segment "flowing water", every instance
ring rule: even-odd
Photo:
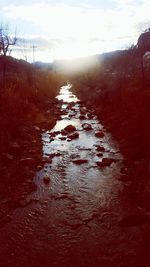
[[[120,228],[118,222],[124,213],[124,209],[128,210],[128,202],[122,200],[121,193],[123,189],[122,183],[119,180],[122,163],[122,157],[118,150],[117,146],[110,134],[106,132],[104,128],[93,114],[92,110],[88,110],[82,105],[77,97],[72,94],[70,85],[61,87],[58,97],[62,104],[61,109],[62,115],[52,130],[43,133],[42,137],[43,143],[43,157],[50,160],[44,166],[42,170],[38,172],[35,178],[35,182],[37,185],[37,191],[28,197],[29,205],[15,210],[13,214],[12,221],[3,227],[0,232],[1,247],[0,248],[0,266],[26,267],[71,266],[96,266],[106,267],[109,266],[134,266],[135,254],[134,231]],[[61,134],[61,130],[69,124],[76,126],[76,130],[79,134],[79,138],[71,139]],[[110,166],[100,167],[96,164],[104,158],[114,158],[115,160]],[[88,123],[92,126],[91,130],[87,131],[83,129],[83,123]],[[98,139],[95,134],[99,129],[104,133],[104,137]],[[79,159],[86,159],[85,163],[78,165],[73,161]],[[104,148],[101,154],[96,150],[99,145]],[[84,113],[85,118],[80,119],[80,115]]]

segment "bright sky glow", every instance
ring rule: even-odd
[[[129,47],[132,43],[136,43],[139,34],[148,27],[150,27],[150,0],[90,0],[92,1],[86,0],[81,1],[77,0],[25,0],[27,1],[19,0],[0,0],[0,14],[2,23],[8,23],[12,29],[16,27],[18,37],[22,40],[12,55],[23,58],[27,57],[29,61],[32,60],[32,51],[31,46],[35,44],[35,60],[50,61],[54,59],[71,58],[105,52]]]

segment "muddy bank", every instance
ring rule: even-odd
[[[33,181],[36,171],[39,171],[43,166],[45,162],[43,158],[43,148],[41,136],[43,131],[47,129],[51,129],[55,125],[56,121],[60,116],[60,105],[58,99],[51,99],[41,106],[43,107],[37,111],[36,117],[31,117],[30,120],[24,120],[21,125],[17,125],[15,128],[15,134],[9,131],[9,138],[6,131],[2,128],[0,132],[1,136],[0,163],[0,172],[1,176],[0,183],[0,226],[4,224],[9,220],[9,212],[17,207],[22,207],[28,204],[24,201],[29,193],[36,190],[36,186]]]

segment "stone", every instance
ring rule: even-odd
[[[59,121],[63,119],[61,116],[56,119],[59,120]]]
[[[80,165],[88,162],[88,160],[84,159],[76,159],[72,161],[74,163],[78,165]]]
[[[52,158],[61,156],[62,154],[58,152],[54,153],[49,154],[49,157]]]
[[[76,127],[72,125],[69,125],[65,127],[64,130],[69,133],[69,132],[73,132],[76,131]]]
[[[64,140],[66,140],[66,137],[59,137],[59,139],[63,141]]]
[[[80,115],[79,118],[81,120],[85,120],[87,118],[83,115]]]
[[[87,123],[83,123],[85,124],[82,124],[82,126],[84,130],[88,131],[93,129],[91,125],[92,124]]]
[[[50,135],[52,137],[56,137],[57,134],[55,132],[51,132]]]
[[[50,182],[50,178],[47,176],[43,178],[44,185],[45,184],[49,184]]]
[[[95,132],[95,136],[99,138],[103,138],[104,137],[104,133],[101,131],[97,131],[99,132]]]
[[[101,146],[98,145],[96,149],[97,151],[101,152],[105,152],[105,148]]]
[[[78,132],[74,132],[74,133],[69,134],[67,137],[72,140],[75,139],[79,138],[79,133]]]
[[[103,155],[103,153],[99,153],[98,152],[97,157],[102,157]]]
[[[97,165],[100,167],[105,167],[109,166],[113,163],[116,162],[116,159],[110,158],[103,158],[101,162],[97,162]]]
[[[64,136],[68,134],[68,132],[67,131],[63,129],[61,132],[62,135]]]

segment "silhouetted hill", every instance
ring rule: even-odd
[[[39,61],[32,63],[33,66],[39,68],[43,69],[47,69],[52,70],[53,68],[53,63],[47,63]]]
[[[10,56],[6,56],[8,57],[1,55],[0,58],[0,69],[4,68],[3,67],[4,62],[8,68],[8,70],[17,70],[17,68],[20,69],[25,69],[33,67],[31,65],[31,64],[21,59],[20,60],[12,57]]]

